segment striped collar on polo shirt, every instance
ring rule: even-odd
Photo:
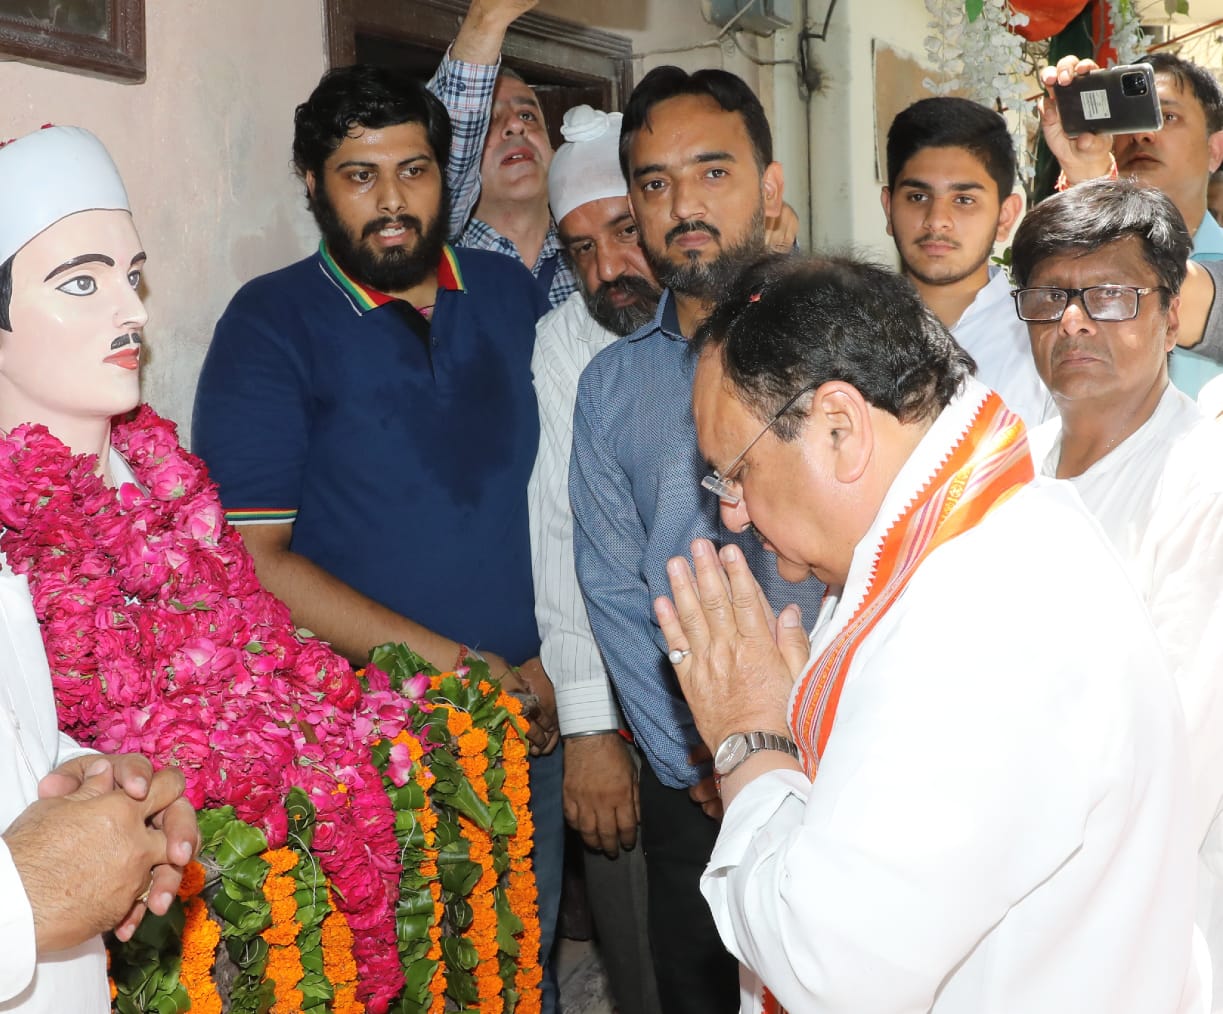
[[[324,272],[329,279],[344,295],[354,310],[358,315],[396,301],[396,297],[364,285],[349,274],[334,259],[324,242],[320,242],[319,255]],[[443,247],[437,270],[438,290],[465,291],[466,287],[458,260],[453,249],[448,244]]]

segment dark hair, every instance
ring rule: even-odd
[[[404,123],[419,123],[424,126],[429,144],[443,174],[450,154],[451,128],[449,117],[443,104],[420,83],[396,70],[359,64],[330,70],[322,78],[310,97],[296,109],[293,160],[297,173],[304,179],[307,171],[321,177],[325,161],[356,128],[377,129]]]
[[[1017,165],[1014,144],[1001,115],[973,101],[954,97],[933,97],[915,102],[896,116],[889,129],[887,139],[887,185],[892,189],[905,164],[917,153],[927,148],[963,148],[979,161],[996,184],[1000,200],[1006,198],[1014,189]]]
[[[1192,250],[1192,238],[1177,207],[1160,191],[1126,179],[1099,179],[1078,184],[1041,202],[1029,211],[1016,232],[1011,249],[1013,278],[1019,286],[1025,286],[1039,263],[1051,257],[1083,255],[1131,236],[1139,240],[1144,258],[1170,292],[1163,295],[1162,303],[1166,309],[1171,295],[1178,293],[1187,273],[1187,260]]]
[[[0,264],[0,329],[7,331],[12,330],[9,314],[12,292],[12,278],[14,255]]]
[[[748,85],[736,75],[719,69],[703,69],[691,74],[671,64],[653,68],[634,88],[624,109],[620,138],[620,162],[625,178],[629,180],[628,151],[635,133],[649,124],[649,113],[654,106],[668,99],[685,95],[709,97],[723,110],[739,114],[751,141],[758,169],[762,170],[774,161],[771,131],[763,107]]]
[[[1215,77],[1205,68],[1167,52],[1158,52],[1146,58],[1157,74],[1166,74],[1172,77],[1181,89],[1188,88],[1202,109],[1205,119],[1207,131],[1211,133],[1223,130],[1223,90]]]
[[[934,418],[961,389],[976,365],[922,301],[908,281],[885,267],[847,257],[810,257],[778,253],[761,260],[744,272],[736,286],[697,330],[690,344],[695,351],[711,350],[720,355],[724,373],[745,406],[764,422],[804,389],[837,379],[853,385],[869,403],[906,423]],[[797,408],[776,423],[776,432],[782,440],[795,439],[802,410]]]

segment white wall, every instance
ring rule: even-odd
[[[162,413],[178,421],[186,438],[196,377],[215,322],[242,281],[298,258],[314,246],[316,234],[290,167],[293,110],[318,80],[324,64],[321,4],[299,0],[156,0],[146,5],[147,80],[142,84],[124,84],[16,62],[0,62],[0,93],[4,98],[1,136],[14,138],[49,122],[87,126],[104,141],[117,163],[128,188],[136,223],[149,257],[146,273],[150,361],[143,373],[145,397]]]
[[[895,258],[894,247],[887,234],[879,200],[880,182],[875,170],[875,116],[872,43],[879,39],[916,57],[923,57],[928,17],[922,0],[841,0],[834,10],[827,43],[812,42],[810,52],[824,70],[825,89],[812,101],[812,158],[811,187],[815,246],[854,249],[893,264]]]

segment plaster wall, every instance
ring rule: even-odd
[[[187,438],[196,378],[216,320],[242,281],[297,259],[314,246],[316,233],[290,166],[293,110],[323,73],[324,53],[321,4],[296,0],[179,0],[146,4],[147,81],[142,84],[126,84],[15,62],[0,62],[0,93],[5,97],[0,135],[14,138],[49,122],[86,126],[101,138],[113,155],[127,186],[135,220],[149,258],[145,275],[149,361],[143,372],[145,398],[159,411],[178,421]]]
[[[134,86],[16,62],[0,62],[0,92],[6,99],[0,136],[16,137],[47,122],[81,124],[95,131],[113,152],[129,188],[135,217],[150,258],[146,274],[150,360],[144,371],[145,397],[188,430],[196,377],[216,320],[243,281],[305,255],[316,244],[315,230],[289,165],[293,109],[312,88],[325,66],[322,0],[180,0],[146,4],[147,81]],[[624,34],[633,42],[637,78],[658,64],[724,68],[742,76],[759,94],[773,126],[776,156],[786,170],[786,197],[799,213],[803,246],[860,246],[890,257],[891,245],[883,231],[874,175],[871,41],[877,37],[919,53],[926,20],[923,0],[839,0],[825,42],[808,42],[809,55],[821,67],[824,87],[807,102],[797,85],[797,30],[778,32],[768,38],[740,34],[738,46],[704,19],[702,0],[540,0],[539,11]],[[821,26],[830,0],[796,0],[814,26]]]
[[[812,161],[810,186],[813,222],[813,245],[819,248],[854,249],[891,265],[895,260],[894,246],[886,230],[879,199],[881,181],[875,167],[875,100],[871,46],[878,40],[923,61],[928,18],[923,0],[842,0],[834,10],[826,42],[811,42],[810,54],[822,70],[822,88],[811,101],[811,131]]]

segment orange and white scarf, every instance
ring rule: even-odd
[[[982,398],[965,430],[937,469],[883,535],[864,595],[852,616],[808,668],[793,699],[790,722],[806,773],[813,781],[833,727],[843,686],[857,651],[904,590],[910,578],[931,552],[978,524],[989,513],[1032,480],[1034,473],[1023,422],[991,391]],[[782,1014],[779,1003],[766,989],[763,994],[763,1014]]]

